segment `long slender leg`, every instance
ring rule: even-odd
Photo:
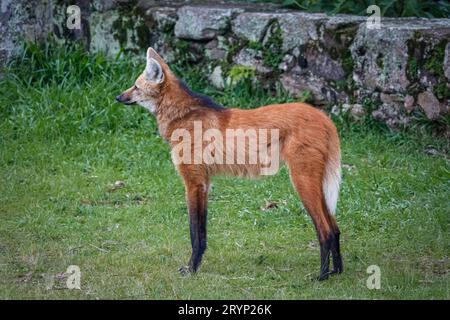
[[[312,182],[310,177],[304,174],[300,174],[297,176],[292,178],[294,184],[307,211],[311,217],[316,229],[317,235],[320,245],[321,266],[320,271],[319,280],[324,280],[328,278],[329,273],[329,269],[330,249],[331,251],[334,236],[325,213],[321,205],[321,199],[322,195],[321,190],[316,187],[316,183]]]
[[[343,272],[343,264],[341,255],[340,250],[340,231],[333,216],[329,216],[332,221],[333,237],[331,245],[331,250],[333,261],[333,269],[330,274],[338,274]]]
[[[331,272],[332,274],[341,273],[343,272],[343,264],[341,255],[340,250],[340,234],[339,229],[335,234],[331,248],[333,260],[333,269]]]
[[[335,218],[329,211],[324,201],[323,206],[323,211],[327,213],[326,216],[330,225],[332,234],[331,235],[331,246],[330,246],[333,262],[333,269],[330,274],[337,274],[343,272],[343,264],[341,255],[340,250],[340,231]]]
[[[291,158],[288,162],[292,182],[314,224],[320,245],[320,251],[321,263],[319,280],[326,280],[330,274],[329,269],[330,251],[337,248],[333,246],[335,236],[333,230],[333,226],[330,220],[329,213],[323,205],[325,203],[322,188],[322,180],[324,167],[321,158],[321,154],[311,148],[307,150],[304,150],[305,154],[298,154],[296,158]],[[316,160],[314,161],[306,161],[307,158]]]
[[[195,184],[191,183],[186,183],[186,193],[188,206],[190,233],[192,252],[188,266],[180,268],[179,270],[182,274],[195,273],[200,265],[202,258],[207,246],[207,232],[206,228],[207,222],[207,195],[208,187],[206,183]]]

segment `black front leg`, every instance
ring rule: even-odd
[[[206,211],[194,214],[190,214],[190,232],[192,251],[191,257],[189,263],[189,268],[190,272],[196,272],[201,262],[202,258],[207,246],[206,228],[206,224],[207,212]]]
[[[187,195],[190,229],[190,233],[192,252],[188,266],[183,267],[179,270],[181,274],[195,273],[200,265],[203,255],[207,247],[207,232],[206,228],[207,222],[207,191],[205,185],[201,185],[187,190]]]

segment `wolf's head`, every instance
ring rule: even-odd
[[[150,46],[147,51],[147,58],[146,67],[143,73],[136,79],[135,84],[120,95],[116,97],[116,100],[127,105],[138,104],[144,107],[151,112],[155,113],[164,83],[171,75],[168,67],[160,56]]]

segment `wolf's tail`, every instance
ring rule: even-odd
[[[328,210],[331,214],[335,215],[338,198],[341,179],[340,147],[338,138],[337,134],[330,137],[329,144],[328,157],[327,162],[325,166],[325,170],[322,183],[322,188]]]

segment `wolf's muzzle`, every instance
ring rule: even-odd
[[[116,101],[122,103],[126,105],[131,105],[136,103],[134,101],[130,101],[126,99],[124,99],[123,95],[119,95],[115,97]]]

